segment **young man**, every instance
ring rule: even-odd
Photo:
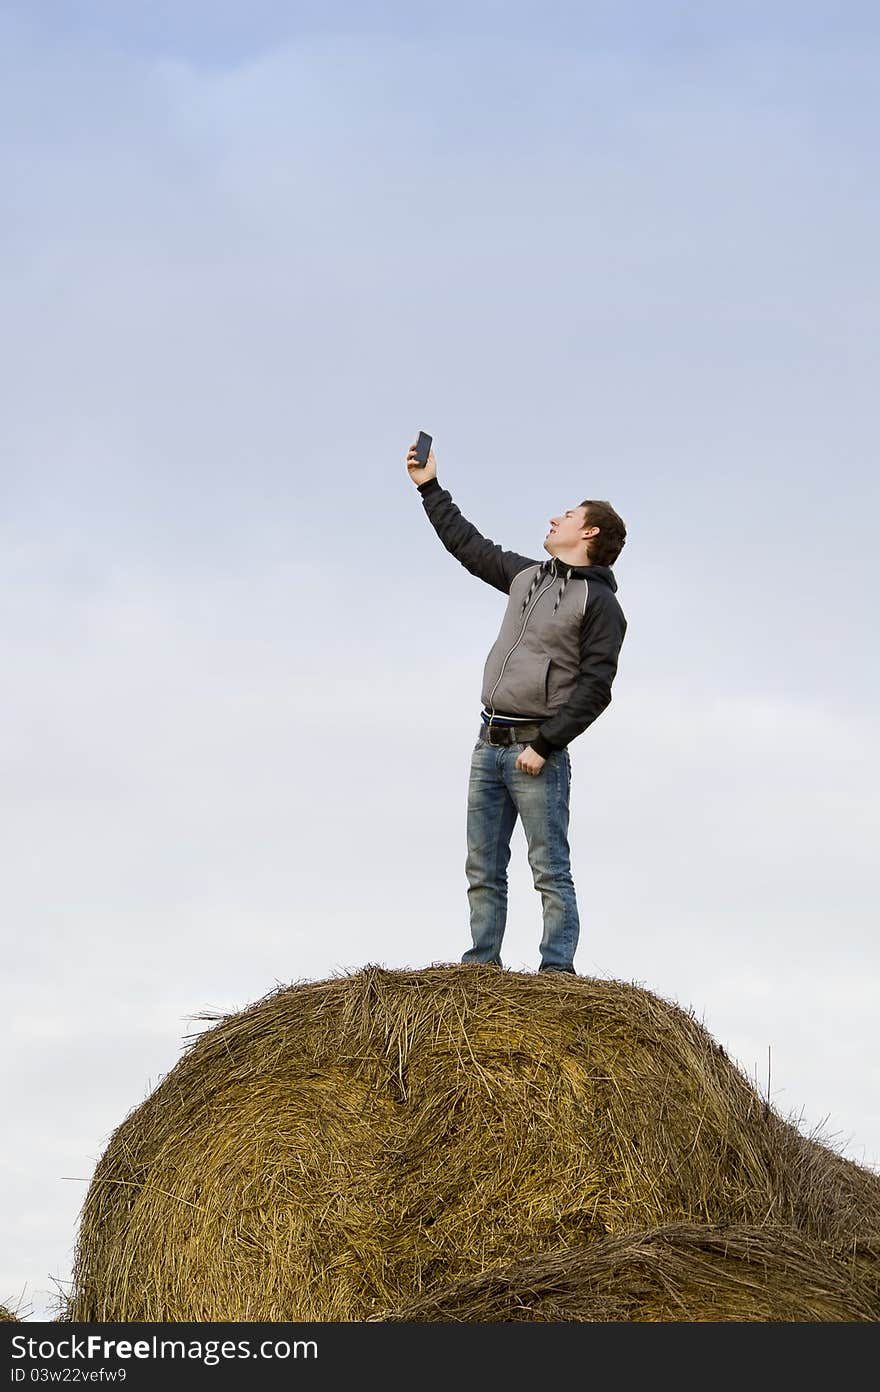
[[[468,797],[466,870],[473,944],[461,961],[502,964],[500,955],[507,914],[507,874],[511,838],[517,815],[522,819],[534,883],[542,898],[544,931],[540,947],[540,970],[574,972],[573,959],[579,936],[579,918],[571,870],[568,838],[571,765],[567,746],[607,708],[626,626],[611,568],[626,541],[625,525],[608,502],[587,501],[552,519],[543,544],[550,557],[542,562],[503,549],[484,537],[464,517],[438,481],[433,448],[424,467],[419,465],[413,444],[407,455],[407,470],[420,491],[425,511],[444,546],[473,574],[510,596],[500,630],[484,667],[480,734],[472,754]]]

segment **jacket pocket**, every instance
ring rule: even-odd
[[[539,715],[547,711],[547,687],[550,659],[528,653],[520,662],[504,671],[502,679],[494,690],[493,703],[496,709]]]
[[[537,671],[533,672],[533,686],[530,682],[530,690],[526,707],[535,706],[536,710],[546,707],[548,703],[548,688],[551,665],[551,659],[547,658],[540,662]]]
[[[563,703],[570,691],[571,681],[566,675],[565,670],[558,664],[550,660],[546,677],[546,698],[547,704],[554,707]]]

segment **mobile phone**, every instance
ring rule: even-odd
[[[432,444],[432,436],[420,430],[417,441],[416,448],[417,460],[420,467],[425,467]]]

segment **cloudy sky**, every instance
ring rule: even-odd
[[[469,942],[464,870],[466,785],[484,664],[505,599],[464,571],[435,538],[403,460],[419,427],[433,432],[440,480],[484,535],[538,559],[549,516],[589,496],[610,498],[630,530],[616,573],[629,626],[611,708],[572,747],[572,863],[582,915],[579,973],[635,982],[692,1010],[765,1092],[778,1108],[861,1164],[880,1169],[878,899],[877,425],[880,21],[875,5],[835,0],[396,3],[25,0],[0,6],[2,412],[0,416],[0,831],[2,835],[4,1174],[0,1204],[0,1300],[46,1318],[67,1282],[85,1184],[111,1132],[175,1064],[201,1010],[237,1010],[283,982],[321,979],[373,963],[406,968],[457,960]],[[535,970],[541,910],[516,828],[505,965]]]

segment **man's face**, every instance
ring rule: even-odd
[[[583,545],[590,535],[595,535],[598,529],[589,527],[586,520],[586,510],[581,506],[569,510],[562,514],[550,519],[550,528],[544,540],[544,548],[552,555],[569,552],[573,549]]]

